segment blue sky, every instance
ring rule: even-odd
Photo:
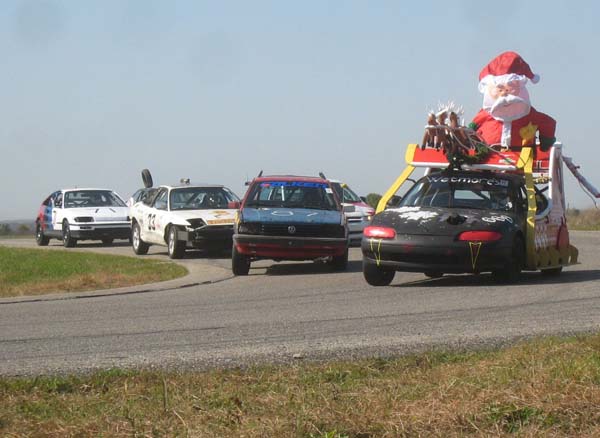
[[[0,75],[0,195],[5,201],[0,211],[0,219],[33,218],[42,199],[56,189],[75,186],[109,187],[127,197],[141,185],[140,170],[150,168],[156,183],[170,183],[187,176],[196,181],[225,184],[242,196],[246,178],[259,173],[324,174],[347,181],[359,194],[383,193],[402,170],[406,144],[420,141],[428,110],[440,101],[453,100],[464,106],[467,122],[479,110],[482,98],[477,89],[478,72],[489,60],[506,49],[519,52],[542,80],[529,88],[533,106],[557,119],[557,136],[591,182],[600,187],[600,155],[596,146],[598,60],[600,7],[593,1],[505,1],[494,6],[474,1],[437,2],[363,1],[287,1],[27,0],[5,0],[0,3],[0,51],[4,60]],[[567,181],[568,204],[583,208],[593,205],[571,177]]]

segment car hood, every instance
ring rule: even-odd
[[[477,230],[503,231],[514,227],[516,223],[516,217],[512,212],[466,209],[434,208],[428,207],[399,207],[385,210],[374,217],[371,226],[387,226],[395,229],[398,234],[450,236],[462,231]]]
[[[169,212],[178,218],[185,220],[194,219],[201,219],[209,225],[224,224],[234,224],[235,214],[237,210],[233,209],[219,209],[209,210],[203,209],[201,210],[173,210]]]
[[[96,222],[109,221],[128,221],[128,214],[129,210],[128,207],[106,206],[101,207],[92,207],[70,208],[67,209],[67,214],[70,218],[81,217],[93,217]]]
[[[298,208],[244,208],[242,211],[242,218],[244,222],[277,223],[307,223],[330,224],[341,224],[341,212],[332,210],[322,210]]]

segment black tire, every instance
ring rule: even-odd
[[[444,274],[442,272],[438,271],[425,271],[424,274],[426,276],[433,279],[439,278],[443,277]]]
[[[134,222],[132,229],[132,234],[131,238],[132,246],[134,253],[138,255],[144,255],[148,253],[149,247],[147,243],[142,240],[141,235],[141,229],[138,223]]]
[[[168,254],[171,259],[178,259],[182,258],[185,252],[186,242],[177,239],[177,228],[174,226],[169,226],[167,233],[167,240]]]
[[[75,247],[77,243],[77,239],[74,239],[71,234],[70,230],[70,226],[69,225],[67,220],[63,221],[62,230],[62,236],[63,246],[67,248]]]
[[[114,240],[113,238],[106,238],[101,240],[103,245],[105,245],[107,246],[112,244]]]
[[[395,275],[395,271],[393,270],[385,269],[376,265],[363,257],[363,275],[368,284],[372,286],[388,286],[392,281]]]
[[[561,274],[563,267],[561,266],[559,267],[541,270],[542,275],[548,277],[553,277],[558,276]]]
[[[336,256],[332,257],[331,263],[331,267],[332,267],[334,271],[344,271],[347,269],[348,261],[348,249],[346,249],[343,255],[339,256]]]
[[[35,236],[36,242],[38,246],[47,246],[49,243],[49,237],[45,236],[42,228],[40,223],[36,223],[36,231]]]
[[[248,275],[250,268],[250,261],[248,257],[238,252],[234,244],[232,248],[232,271],[235,276],[243,276]]]
[[[510,260],[507,263],[505,268],[501,270],[492,272],[492,275],[496,283],[505,284],[515,283],[521,278],[521,272],[524,267],[525,261],[525,247],[522,238],[516,237],[514,241]]]
[[[142,180],[145,188],[149,188],[153,186],[153,180],[150,171],[147,169],[143,169],[141,173],[142,176]]]

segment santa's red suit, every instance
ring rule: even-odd
[[[474,117],[472,126],[487,144],[503,144],[502,140],[503,134],[506,139],[505,145],[512,147],[535,146],[535,133],[539,131],[540,147],[543,150],[547,150],[555,141],[554,133],[555,135],[556,122],[553,118],[531,107],[529,114],[519,119],[509,122],[504,122],[497,120],[487,111],[483,109]]]
[[[536,136],[539,132],[540,149],[545,150],[550,148],[555,140],[556,121],[551,117],[534,109],[530,104],[529,95],[526,88],[526,84],[528,80],[534,83],[539,82],[539,76],[533,73],[527,63],[516,52],[504,52],[492,60],[481,71],[479,77],[479,90],[484,94],[483,107],[475,117],[470,125],[482,138],[489,145],[498,144],[511,148],[536,145]]]

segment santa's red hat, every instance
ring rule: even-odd
[[[517,52],[508,51],[499,55],[490,61],[481,71],[479,75],[480,84],[485,77],[492,76],[494,77],[513,74],[527,77],[533,84],[539,82],[540,76],[532,72],[530,67]]]

